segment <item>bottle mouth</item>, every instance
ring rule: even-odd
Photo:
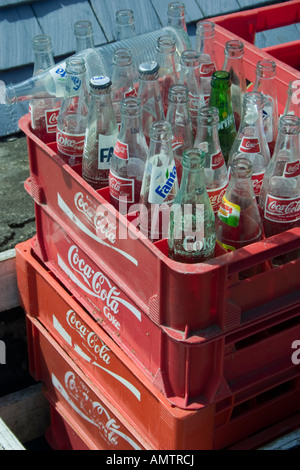
[[[181,65],[188,67],[198,67],[200,64],[200,59],[201,55],[200,52],[190,49],[192,50],[186,50],[182,52],[181,57]]]
[[[32,47],[35,52],[47,52],[52,51],[52,44],[50,36],[46,35],[36,35],[32,40]]]
[[[284,115],[279,118],[279,130],[284,133],[290,135],[296,135],[300,133],[300,119],[298,116],[291,114],[286,114],[288,115]]]
[[[275,61],[269,60],[262,60],[257,62],[256,73],[260,78],[273,78],[276,74],[276,65]]]
[[[234,39],[226,42],[225,47],[225,52],[226,56],[231,57],[237,58],[241,58],[244,54],[244,45],[242,41],[235,39]]]
[[[91,36],[93,33],[92,23],[90,21],[86,20],[80,20],[76,22],[73,27],[75,36],[80,38],[82,37]]]
[[[125,48],[119,48],[115,50],[113,58],[113,63],[116,65],[124,66],[133,64],[132,63],[132,54],[130,50]]]
[[[231,171],[232,175],[238,178],[248,178],[252,176],[253,170],[251,162],[246,158],[244,156],[242,153],[238,153],[240,154],[237,154],[234,160],[231,165]]]
[[[230,87],[231,85],[231,80],[230,73],[224,70],[219,70],[214,72],[213,72],[211,76],[211,86],[217,88],[220,86],[220,88],[225,89]]]
[[[130,25],[134,24],[135,19],[134,18],[134,14],[133,10],[129,9],[121,9],[116,12],[116,20],[117,24],[123,26]]]
[[[199,108],[198,117],[198,121],[202,123],[202,124],[209,125],[217,124],[219,121],[219,112],[217,108],[213,106],[206,105]]]
[[[141,100],[137,97],[127,97],[122,100],[121,105],[121,114],[134,117],[140,115],[141,111]]]
[[[198,171],[199,169],[203,169],[205,164],[205,156],[204,152],[200,149],[196,148],[190,148],[192,149],[187,149],[183,151],[182,162],[182,166],[190,171]]]
[[[157,40],[156,50],[159,52],[164,53],[170,53],[175,52],[176,48],[175,40],[172,36],[168,35],[162,35],[164,36],[160,36]]]
[[[211,22],[213,21],[205,20],[201,20],[196,23],[196,34],[197,34],[204,37],[213,37],[215,34],[215,23]]]
[[[67,72],[74,75],[84,73],[86,70],[85,62],[84,58],[76,56],[71,56],[73,57],[68,57],[66,60],[66,72]]]
[[[151,140],[158,142],[163,142],[168,141],[172,139],[172,131],[171,124],[167,121],[163,120],[161,121],[157,121],[153,123],[150,129],[149,135]]]
[[[188,102],[189,96],[189,90],[187,86],[180,84],[174,84],[176,85],[172,85],[169,89],[168,97],[171,102],[176,103],[184,103]]]
[[[185,4],[179,1],[175,1],[168,4],[168,16],[171,18],[176,18],[180,19],[184,17],[185,15]]]

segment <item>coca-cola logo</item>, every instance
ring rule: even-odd
[[[72,155],[78,152],[82,153],[84,145],[85,135],[72,135],[65,133],[64,133],[59,130],[58,130],[56,135],[56,139],[57,145],[60,151],[64,153]]]
[[[110,359],[109,350],[108,346],[103,343],[101,339],[97,336],[95,332],[89,330],[87,327],[76,314],[73,310],[69,310],[66,314],[67,324],[73,329],[84,339],[92,352],[103,361],[106,365],[110,365]]]
[[[215,65],[212,61],[211,63],[202,63],[200,67],[200,74],[207,77],[211,76],[214,71],[215,73]]]
[[[222,168],[222,167],[225,163],[225,161],[222,152],[220,151],[219,153],[212,155],[211,162],[211,166],[212,170],[216,170]]]
[[[129,179],[121,178],[114,175],[112,171],[110,171],[109,178],[109,184],[110,192],[111,196],[118,200],[125,199],[127,203],[134,203],[134,179]]]
[[[289,178],[296,177],[300,175],[300,160],[293,162],[288,162],[285,164],[284,175],[282,175],[286,178]]]
[[[264,174],[264,172],[257,174],[253,174],[252,177],[252,184],[254,191],[254,193],[257,197],[260,193],[260,192],[263,180]]]
[[[117,226],[114,222],[110,221],[108,212],[105,207],[100,206],[95,210],[89,203],[89,201],[85,200],[85,196],[81,192],[77,192],[74,198],[75,207],[86,216],[87,221],[96,229],[97,234],[100,238],[104,238],[108,240],[113,244],[116,242]]]
[[[223,199],[224,194],[225,194],[228,183],[227,181],[226,184],[226,185],[220,188],[212,189],[213,190],[207,189],[208,194],[211,204],[214,213],[217,213],[219,209]]]
[[[300,219],[300,197],[296,198],[287,198],[287,199],[275,197],[268,194],[266,199],[265,206],[265,217],[270,220],[280,222],[292,222],[296,221]]]
[[[245,137],[245,135],[242,139],[241,144],[240,142],[239,150],[244,153],[260,153],[260,147],[259,142],[257,138],[253,138]]]
[[[119,158],[126,160],[128,160],[128,145],[119,141],[117,141],[115,146],[114,149],[114,154]]]

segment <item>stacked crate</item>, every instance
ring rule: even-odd
[[[189,450],[222,449],[240,445],[251,437],[251,447],[263,444],[258,432],[269,427],[268,440],[283,431],[279,423],[289,417],[290,427],[297,424],[300,410],[300,369],[292,360],[292,343],[300,337],[300,258],[274,268],[270,262],[272,258],[300,247],[300,227],[227,254],[219,252],[213,260],[195,265],[187,265],[170,260],[167,256],[167,240],[153,243],[136,233],[131,223],[131,215],[123,216],[110,206],[108,187],[95,192],[81,177],[81,166],[71,168],[63,163],[56,153],[56,143],[45,145],[30,132],[30,120],[27,114],[18,123],[27,136],[30,170],[30,177],[24,186],[34,199],[37,232],[34,238],[16,246],[18,284],[27,319],[30,367],[32,375],[44,384],[44,391],[50,402],[52,422],[47,436],[54,448]],[[276,59],[277,67],[276,81],[280,112],[285,105],[289,81],[300,77],[298,71]],[[250,82],[254,81],[257,60],[272,57],[244,40],[244,60],[247,78]],[[215,39],[217,59],[222,63],[225,42],[237,36],[217,24]],[[245,279],[239,275],[251,267],[257,268],[257,274]]]

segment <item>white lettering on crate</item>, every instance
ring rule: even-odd
[[[68,256],[68,261],[69,265],[68,267],[59,254],[57,252],[58,265],[75,284],[91,296],[99,298],[104,305],[103,310],[104,315],[112,324],[116,328],[120,331],[120,324],[117,319],[116,316],[119,312],[120,303],[135,316],[141,322],[141,312],[129,302],[120,296],[120,292],[101,271],[95,271],[84,259],[79,257],[79,250],[76,245],[72,245],[69,249]],[[82,278],[82,282],[74,273],[74,270]]]
[[[99,401],[95,401],[89,396],[90,390],[85,383],[80,380],[72,371],[65,372],[64,381],[64,385],[60,383],[56,376],[52,373],[52,382],[54,386],[77,414],[91,424],[98,428],[99,433],[106,442],[113,446],[118,446],[118,436],[125,440],[134,449],[141,450],[140,446],[130,437],[120,430],[120,425],[113,416],[111,417],[110,413]]]
[[[96,366],[113,377],[124,386],[140,401],[141,399],[141,393],[135,386],[123,377],[102,366],[90,356],[98,357],[103,361],[106,366],[110,365],[111,360],[109,347],[97,336],[95,332],[91,331],[87,327],[71,308],[66,314],[66,320],[71,329],[75,330],[84,341],[83,345],[88,349],[88,354],[75,342],[73,341],[71,336],[62,325],[60,321],[53,314],[53,325],[55,329],[60,335],[74,350],[79,356],[89,363]]]
[[[57,193],[58,201],[58,205],[65,215],[84,233],[94,240],[103,245],[110,248],[119,253],[127,259],[137,266],[139,261],[126,252],[110,244],[105,242],[102,238],[102,236],[111,242],[113,237],[115,244],[115,238],[110,234],[108,238],[108,232],[102,231],[97,229],[97,233],[101,234],[101,237],[100,237],[89,230],[74,213],[69,207],[63,199],[59,193]],[[91,215],[89,210],[88,212],[89,216],[89,221]],[[87,215],[86,211],[84,215]],[[75,205],[76,207],[76,200]]]

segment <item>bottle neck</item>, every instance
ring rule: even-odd
[[[205,118],[198,117],[197,133],[194,145],[202,150],[210,153],[215,154],[221,151],[218,132],[218,120],[214,123],[209,124]]]
[[[283,155],[284,159],[288,158],[288,161],[299,161],[300,149],[300,141],[299,137],[300,133],[300,118],[294,115],[287,115],[281,117],[279,122],[278,133],[276,143],[272,160],[279,158]]]
[[[35,51],[34,56],[34,66],[33,75],[37,75],[38,74],[42,71],[46,70],[49,68],[53,67],[55,64],[52,51],[42,51],[44,52],[39,51]]]
[[[86,49],[93,49],[94,47],[94,43],[93,36],[91,35],[89,36],[76,36],[76,53],[77,53]]]
[[[75,96],[88,95],[88,92],[86,84],[85,72],[80,73],[76,74],[70,73],[67,72],[66,77],[65,98],[71,97]]]

